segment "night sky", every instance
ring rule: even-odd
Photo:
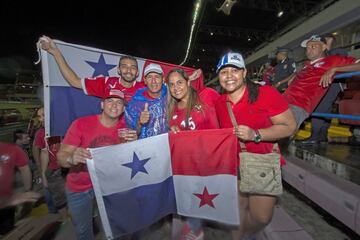
[[[11,1],[5,0],[0,3],[1,40],[0,49],[0,77],[11,78],[11,70],[35,68],[32,63],[36,60],[37,56],[35,44],[38,38],[43,34],[62,41],[94,47],[130,55],[178,64],[183,60],[185,54],[189,33],[194,1],[188,0],[177,1],[173,0],[163,1],[118,1],[116,7],[114,2],[103,1],[93,2],[89,1],[80,7],[80,3],[61,1],[53,1],[41,4],[34,1],[25,4],[34,4],[30,7],[25,6],[23,1]]]
[[[36,42],[42,34],[65,42],[88,46],[125,54],[176,64],[181,63],[185,56],[191,27],[195,0],[153,0],[87,1],[53,1],[41,2],[35,1],[3,0],[0,3],[0,24],[1,28],[0,41],[0,82],[9,81],[15,78],[15,73],[25,69],[34,69],[39,72],[39,66],[34,66],[33,62],[37,60]],[[260,9],[256,6],[235,5],[229,17],[218,10],[224,0],[205,0],[203,6],[200,20],[201,26],[218,26],[224,29],[212,36],[209,32],[199,30],[196,35],[193,49],[188,61],[185,65],[192,67],[200,67],[206,72],[212,72],[219,57],[226,51],[232,50],[246,54],[265,42],[278,30],[300,17],[303,13],[294,9],[285,13],[282,18],[277,18],[277,9]],[[309,9],[316,4],[327,0],[321,0],[307,5]],[[231,28],[235,28],[235,32],[230,32]]]

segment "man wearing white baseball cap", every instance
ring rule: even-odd
[[[295,116],[298,128],[302,123],[314,110],[324,96],[333,80],[335,74],[342,72],[351,72],[360,70],[360,65],[356,59],[351,57],[335,55],[331,56],[326,56],[327,47],[325,38],[318,35],[313,35],[301,42],[301,46],[306,48],[306,54],[309,61],[305,63],[304,67],[296,74],[283,95],[288,102]]]
[[[166,119],[166,113],[167,89],[164,83],[164,72],[160,65],[155,63],[151,63],[145,67],[143,76],[146,87],[138,90],[125,109],[125,118],[127,126],[132,129],[137,130],[140,139],[168,132],[168,125]]]

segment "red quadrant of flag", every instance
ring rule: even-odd
[[[233,133],[233,129],[218,129],[214,130],[186,131],[175,134],[169,134],[169,140],[172,163],[172,170],[174,175],[179,175],[208,176],[220,174],[225,174],[236,175],[237,171],[236,169],[238,160],[237,155],[237,138]]]

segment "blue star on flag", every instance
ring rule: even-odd
[[[151,158],[145,158],[147,159],[140,160],[136,153],[134,151],[133,157],[133,161],[128,163],[122,164],[122,165],[126,167],[131,168],[131,180],[138,172],[142,172],[148,174],[148,173],[144,166],[150,159]]]
[[[101,75],[105,76],[109,76],[109,72],[108,71],[112,69],[118,65],[108,64],[106,63],[104,57],[102,53],[99,58],[98,62],[84,61],[87,63],[93,68],[94,68],[94,72],[92,76],[95,77]]]

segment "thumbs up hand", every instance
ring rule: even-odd
[[[145,103],[144,108],[145,109],[141,112],[140,117],[140,119],[139,120],[141,125],[145,124],[149,121],[150,117],[150,114],[148,110],[148,103]]]

